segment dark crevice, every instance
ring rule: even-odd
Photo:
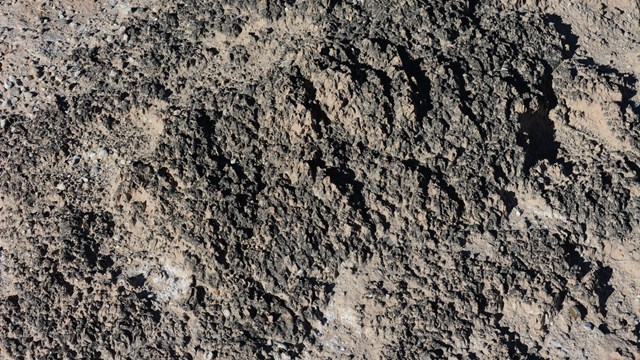
[[[74,286],[65,279],[62,273],[58,272],[56,272],[52,275],[56,283],[63,287],[65,290],[66,294],[70,296],[73,295],[74,291]]]
[[[130,277],[127,279],[130,284],[136,288],[140,288],[144,286],[146,282],[147,279],[146,278],[143,274],[138,274],[138,275]]]
[[[416,60],[412,58],[404,47],[398,46],[398,54],[401,60],[404,72],[405,72],[410,83],[411,91],[412,89],[411,96],[415,114],[417,119],[422,122],[427,118],[427,112],[433,109],[430,93],[431,89],[430,83],[423,72],[421,66],[421,60]]]
[[[373,222],[367,208],[363,193],[364,184],[356,179],[355,174],[352,169],[331,167],[331,168],[326,169],[326,174],[342,193],[348,196],[348,202],[350,206],[358,211],[366,223],[373,226]]]
[[[327,8],[327,13],[330,14],[334,11],[335,8],[339,1],[340,0],[329,0]]]
[[[115,263],[115,262],[111,256],[105,255],[101,255],[98,260],[98,266],[100,273],[105,274],[109,268],[111,268]]]
[[[591,266],[590,262],[586,261],[577,250],[577,245],[570,243],[565,243],[562,247],[564,252],[566,261],[569,266],[575,273],[578,280],[580,280],[591,270]]]
[[[322,157],[322,152],[318,151],[315,155],[313,159],[308,161],[307,162],[310,168],[311,176],[314,180],[316,180],[318,175],[318,171],[325,168],[326,167],[326,163],[324,161]]]
[[[605,317],[607,313],[606,306],[607,301],[614,291],[614,289],[609,282],[611,279],[613,271],[611,267],[602,267],[595,272],[596,292],[598,296],[598,305],[600,313]]]
[[[552,85],[551,69],[547,66],[547,74],[542,89],[544,96],[542,103],[539,108],[528,112],[521,115],[519,119],[520,124],[516,137],[517,144],[524,149],[525,153],[524,171],[528,175],[531,168],[540,161],[546,159],[552,164],[558,163],[558,152],[561,145],[555,139],[555,127],[553,122],[549,116],[550,110],[557,106],[557,100]]]
[[[69,108],[70,107],[66,97],[56,94],[55,97],[55,101],[58,108],[62,113],[66,113],[66,112]]]
[[[92,268],[96,267],[98,259],[98,255],[96,247],[96,244],[92,242],[88,242],[84,244],[84,254],[85,258],[87,261],[90,268]]]
[[[611,332],[609,328],[606,324],[602,324],[598,326],[598,329],[605,335],[610,334]]]
[[[211,151],[212,145],[212,140],[215,133],[215,124],[205,111],[201,109],[196,110],[195,119],[197,124],[202,132],[206,142],[207,142],[207,148]]]
[[[432,173],[430,169],[423,165],[415,159],[409,159],[404,161],[403,160],[403,165],[409,169],[413,171],[418,173],[419,187],[425,191],[431,178]]]
[[[542,360],[543,358],[539,356],[529,353],[529,347],[520,340],[521,336],[516,332],[511,330],[507,327],[502,327],[498,326],[498,328],[502,334],[504,338],[504,342],[508,349],[509,355],[511,359],[522,358],[520,359],[535,360]]]
[[[501,191],[500,190],[499,195],[507,210],[507,213],[510,213],[514,208],[518,206],[518,201],[515,193],[511,191]]]
[[[520,73],[516,70],[512,68],[504,78],[505,82],[506,81],[517,90],[519,94],[525,94],[532,93],[528,83]]]
[[[635,180],[636,180],[640,179],[640,166],[638,166],[635,162],[631,161],[628,157],[625,156],[625,164],[634,172],[635,176]]]
[[[530,169],[539,161],[546,159],[553,163],[557,162],[557,156],[559,147],[559,143],[554,140],[555,130],[552,122],[548,116],[548,111],[545,107],[532,112],[522,114],[520,118],[520,126],[516,140],[517,144],[524,149],[525,153],[524,171],[529,174]]]
[[[563,57],[566,59],[569,59],[573,57],[578,46],[579,37],[575,35],[572,31],[572,26],[563,22],[561,17],[553,14],[545,15],[545,20],[549,23],[553,25],[557,32],[563,36],[564,41],[568,46],[568,50],[564,51]]]
[[[480,0],[468,0],[467,2],[467,6],[466,13],[474,22],[477,28],[478,27],[479,27],[477,23],[478,23],[478,18],[477,14],[478,10],[478,5],[480,2]]]
[[[157,173],[159,177],[163,178],[170,187],[171,190],[175,190],[177,188],[178,184],[178,183],[170,173],[168,169],[164,167],[160,169],[159,168],[158,173]]]

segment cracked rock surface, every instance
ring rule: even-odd
[[[0,6],[0,359],[640,359],[640,96],[636,95],[640,68],[640,9],[635,1],[411,0],[182,0],[79,1],[75,0],[6,0]]]

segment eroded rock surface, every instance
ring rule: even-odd
[[[250,359],[254,358],[579,359],[639,359],[640,155],[638,81],[639,8],[632,2],[604,5],[598,1],[556,3],[511,1],[229,1],[23,1],[0,3],[1,107],[0,117],[0,355],[9,359]],[[587,19],[599,29],[586,37]]]

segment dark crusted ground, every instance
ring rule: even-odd
[[[497,1],[188,1],[76,2],[68,0],[1,3],[3,106],[0,115],[0,352],[3,359],[251,359],[255,358],[542,359],[638,359],[639,311],[640,138],[635,73],[583,52],[596,42],[581,44],[573,26],[550,10]],[[635,5],[608,18],[622,29],[637,29]],[[637,46],[637,33],[626,32],[629,41]]]

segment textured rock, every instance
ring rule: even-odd
[[[50,2],[11,1],[1,6],[0,80],[12,74],[29,93],[0,112],[0,307],[0,352],[3,358],[189,359],[240,358],[428,358],[439,359],[638,358],[638,246],[640,213],[637,66],[621,48],[638,45],[638,8],[623,2],[604,11],[599,1],[577,1],[563,8],[547,2],[475,1],[142,1],[83,2],[62,0]],[[586,38],[583,15],[600,29]],[[613,36],[619,32],[626,36],[617,49]],[[612,45],[593,45],[606,38]]]

